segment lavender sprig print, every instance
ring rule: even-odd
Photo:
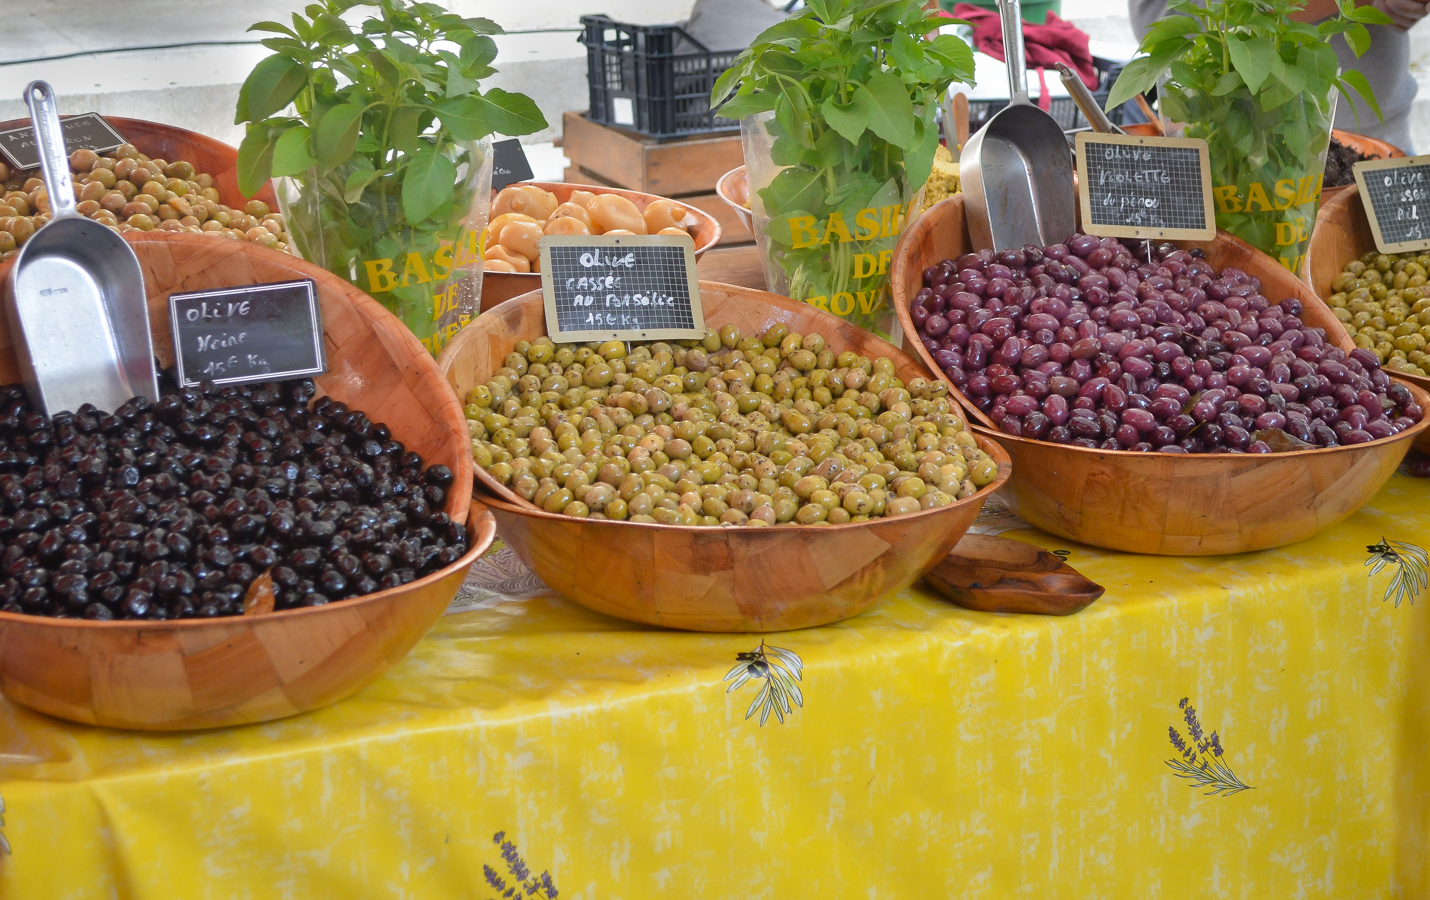
[[[498,846],[512,882],[510,884],[491,866],[483,865],[484,878],[502,900],[514,900],[518,898],[535,897],[544,900],[556,900],[560,894],[549,873],[545,871],[533,877],[529,868],[513,843],[505,839],[505,832],[499,831],[493,837],[493,843]]]
[[[1188,734],[1186,739],[1176,726],[1168,726],[1170,743],[1177,752],[1177,757],[1165,761],[1177,777],[1188,779],[1194,788],[1207,788],[1206,796],[1227,796],[1255,788],[1242,782],[1223,759],[1224,752],[1218,732],[1205,733],[1196,713],[1188,698],[1182,698],[1178,705]]]
[[[1393,597],[1397,608],[1403,600],[1407,600],[1413,605],[1416,598],[1422,594],[1430,582],[1430,554],[1417,545],[1382,538],[1380,542],[1366,547],[1370,555],[1364,564],[1372,567],[1369,577],[1373,577],[1389,565],[1394,567],[1391,579],[1383,596],[1383,602]]]
[[[764,682],[746,712],[747,721],[758,710],[760,714],[759,724],[763,727],[772,711],[780,723],[784,722],[785,716],[791,714],[794,707],[802,707],[803,695],[797,683],[801,680],[803,663],[800,657],[792,651],[770,646],[763,641],[754,651],[737,653],[737,663],[722,680],[734,682],[726,689],[728,694],[754,678]]]

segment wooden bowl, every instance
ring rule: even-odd
[[[1396,437],[1353,446],[1264,455],[1227,454],[1185,455],[1096,450],[1005,435],[950,384],[951,391],[980,422],[974,428],[1001,444],[1013,460],[1015,471],[1003,494],[1016,513],[1038,528],[1085,544],[1136,553],[1176,555],[1217,555],[1264,549],[1302,540],[1350,515],[1368,501],[1393,473],[1414,439],[1430,425],[1430,416]],[[960,196],[941,201],[908,228],[894,250],[890,289],[900,322],[924,364],[941,379],[945,377],[920,342],[908,311],[909,302],[922,286],[922,272],[927,266],[971,251]],[[1182,246],[1200,246],[1216,269],[1234,265],[1261,279],[1265,296],[1276,301],[1293,296],[1303,304],[1303,321],[1333,334],[1338,323],[1325,305],[1285,268],[1231,236],[1220,232],[1213,241]],[[1410,386],[1423,408],[1430,394]]]
[[[1332,134],[1334,139],[1363,155],[1381,159],[1406,156],[1403,151],[1387,142],[1357,133],[1333,129]],[[1322,208],[1334,198],[1346,192],[1357,192],[1356,183],[1332,187],[1323,187],[1320,196],[1320,203]]]
[[[547,585],[579,604],[605,614],[654,625],[701,631],[770,632],[821,625],[857,614],[891,592],[907,587],[944,558],[974,521],[986,497],[1009,477],[1009,457],[994,443],[980,437],[979,443],[1000,465],[996,483],[973,496],[941,508],[846,525],[707,528],[579,519],[543,512],[477,469],[481,488],[497,497],[489,502],[501,536]],[[791,332],[823,334],[830,349],[891,358],[901,379],[924,376],[921,366],[902,351],[828,313],[773,294],[702,281],[701,300],[707,323],[737,325],[744,334],[757,334],[776,322],[786,323]],[[517,341],[545,334],[544,308],[539,291],[503,303],[468,325],[444,351],[438,363],[458,397],[488,380]]]
[[[509,299],[541,288],[540,273],[512,273],[487,271],[483,273],[481,309],[485,311]],[[579,190],[597,194],[617,194],[630,200],[642,211],[653,202],[662,198],[653,194],[589,184],[569,183],[523,182],[534,185],[554,194],[559,202],[566,202],[574,191]],[[695,245],[695,255],[697,259],[707,250],[717,245],[721,238],[721,225],[705,211],[677,200],[682,204],[698,222],[690,232]]]
[[[735,213],[747,230],[753,235],[753,216],[750,204],[750,194],[746,168],[742,165],[733,169],[721,176],[716,185],[716,193]]]
[[[1349,262],[1376,248],[1374,239],[1359,190],[1350,190],[1338,194],[1320,208],[1299,276],[1317,297],[1328,301],[1332,294],[1331,283]],[[1386,370],[1395,378],[1426,391],[1430,391],[1430,377]],[[1349,349],[1355,346],[1348,329],[1339,320],[1335,320],[1334,331],[1328,330],[1328,334],[1334,334],[1338,346]],[[1430,432],[1415,440],[1414,448],[1419,452],[1430,454]]]
[[[170,292],[306,278],[317,281],[329,371],[316,379],[320,391],[366,412],[430,464],[446,464],[456,475],[444,510],[455,519],[471,523],[471,548],[459,562],[404,586],[320,607],[241,617],[154,622],[66,620],[0,612],[0,689],[15,702],[76,722],[126,728],[164,730],[207,728],[271,720],[326,705],[353,693],[403,657],[428,630],[452,600],[468,568],[493,540],[496,523],[484,509],[471,506],[472,463],[463,412],[427,352],[391,313],[347,282],[296,258],[249,243],[184,233],[126,233],[143,267],[156,354],[167,364],[174,358],[167,305]],[[0,384],[20,380],[9,327],[0,319]]]
[[[211,137],[174,126],[123,117],[105,116],[105,120],[140,151],[151,158],[172,162],[183,160],[194,165],[196,172],[212,175],[221,204],[241,210],[249,198],[262,200],[274,211],[279,210],[271,182],[266,182],[252,198],[246,197],[238,190],[236,149]],[[27,118],[0,123],[0,131],[29,126],[31,121]]]

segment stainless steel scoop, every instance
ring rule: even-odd
[[[51,221],[25,242],[5,284],[5,306],[24,380],[32,403],[46,414],[76,409],[87,402],[109,413],[137,395],[157,402],[158,392],[143,275],[136,255],[119,234],[78,214],[54,93],[48,82],[34,81],[25,89],[51,209]]]
[[[1044,246],[1065,240],[1076,228],[1076,199],[1073,187],[1073,168],[1066,138],[1056,119],[1030,102],[1026,87],[1020,0],[998,0],[1011,95],[1010,104],[991,118],[965,145],[960,160],[960,173],[968,230],[975,249],[1017,249],[1029,244]]]

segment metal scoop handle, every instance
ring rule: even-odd
[[[51,210],[51,218],[78,217],[72,180],[54,92],[50,85],[41,79],[26,85],[25,100],[30,111],[33,130]]]
[[[1019,104],[1030,105],[1026,82],[1025,50],[1023,37],[1020,0],[997,0],[1001,22],[1006,62],[1011,94],[1010,104]]]
[[[1059,62],[1055,64],[1060,74],[1062,82],[1074,101],[1088,121],[1094,132],[1105,133],[1126,134],[1124,130],[1110,121],[1082,80],[1081,76],[1064,63]]]

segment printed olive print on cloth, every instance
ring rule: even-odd
[[[1406,599],[1412,604],[1425,590],[1430,580],[1430,557],[1424,549],[1416,545],[1382,538],[1378,543],[1366,547],[1370,555],[1363,565],[1373,566],[1368,577],[1372,578],[1388,566],[1392,568],[1391,578],[1386,587],[1382,600],[1394,599],[1396,608]]]
[[[1190,780],[1194,788],[1208,788],[1206,795],[1227,796],[1255,788],[1241,782],[1223,759],[1223,749],[1217,731],[1205,735],[1194,708],[1189,704],[1188,698],[1182,698],[1179,704],[1189,736],[1185,740],[1175,725],[1168,728],[1171,745],[1178,751],[1179,757],[1165,761],[1177,777]]]
[[[8,855],[12,852],[10,846],[4,835],[3,831],[0,831],[0,855]],[[4,823],[5,804],[2,796],[0,797],[0,828],[4,827]]]
[[[557,900],[559,893],[548,871],[543,871],[538,875],[533,875],[513,843],[505,839],[505,832],[498,831],[493,837],[493,843],[500,847],[502,858],[510,877],[510,882],[489,865],[482,865],[486,883],[495,890],[498,900],[533,897],[543,900]]]
[[[792,713],[793,707],[802,707],[803,696],[797,682],[801,680],[803,662],[799,656],[791,651],[770,646],[763,642],[753,651],[737,653],[737,663],[722,680],[734,682],[726,689],[728,694],[753,679],[763,679],[764,683],[750,705],[745,717],[748,721],[758,709],[760,713],[760,726],[765,724],[771,711],[782,724],[786,715]]]

